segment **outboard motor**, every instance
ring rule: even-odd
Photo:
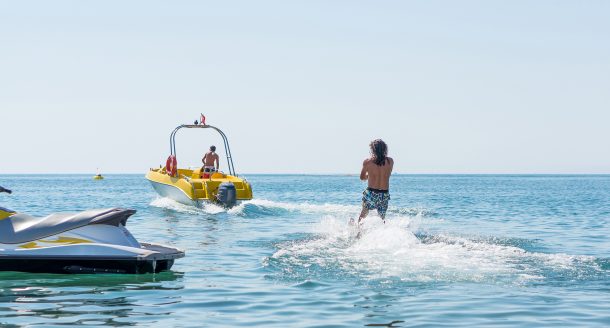
[[[217,200],[224,206],[228,208],[233,207],[236,203],[236,190],[234,184],[229,182],[225,182],[220,184],[217,195]]]

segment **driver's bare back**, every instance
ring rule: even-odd
[[[202,161],[204,165],[202,169],[202,172],[210,173],[211,172],[215,172],[219,170],[219,158],[218,154],[215,153],[216,147],[211,145],[210,150],[210,151],[206,153],[202,159]]]

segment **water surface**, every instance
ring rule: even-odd
[[[249,175],[256,198],[227,211],[212,204],[203,208],[188,207],[157,196],[142,175],[109,175],[99,182],[86,175],[2,175],[0,184],[15,191],[12,195],[0,195],[0,205],[39,216],[59,211],[75,211],[104,207],[130,207],[139,211],[127,224],[138,240],[165,243],[185,249],[188,256],[177,261],[171,272],[153,275],[40,275],[10,272],[0,272],[0,325],[5,326],[102,326],[229,327],[244,326],[281,327],[434,326],[610,326],[610,176],[498,176],[404,175],[391,177],[392,199],[386,225],[374,216],[365,221],[361,238],[355,238],[356,232],[347,222],[358,215],[362,183],[354,176]]]

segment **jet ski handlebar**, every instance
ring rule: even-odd
[[[3,192],[7,192],[5,193],[11,194],[12,192],[12,191],[1,186],[0,187],[0,193]]]

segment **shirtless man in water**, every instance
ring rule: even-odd
[[[219,167],[219,158],[218,154],[215,153],[216,147],[212,145],[210,148],[210,151],[206,153],[202,159],[202,161],[204,165],[202,169],[202,172],[209,173],[218,171]]]
[[[387,157],[387,145],[382,139],[375,139],[370,144],[371,157],[364,160],[362,170],[360,176],[361,181],[368,180],[368,188],[363,192],[362,203],[363,207],[358,222],[359,223],[367,216],[370,210],[376,209],[379,215],[385,223],[385,217],[388,206],[388,201],[390,200],[389,187],[389,180],[394,164],[393,158]]]

